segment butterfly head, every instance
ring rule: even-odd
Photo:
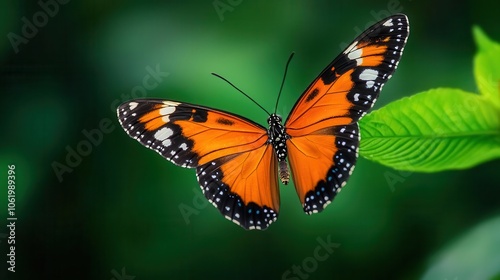
[[[270,126],[274,123],[278,123],[281,124],[282,122],[282,117],[279,115],[275,113],[274,113],[270,115],[267,121],[268,121],[268,125]]]

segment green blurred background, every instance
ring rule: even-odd
[[[346,188],[323,213],[309,217],[303,213],[293,186],[281,186],[281,217],[266,232],[246,231],[223,218],[215,208],[199,199],[200,192],[193,170],[176,167],[128,137],[118,125],[114,109],[120,102],[136,97],[157,97],[196,103],[231,111],[265,124],[266,115],[243,96],[209,73],[217,72],[248,93],[269,110],[273,108],[287,58],[292,51],[297,52],[290,67],[278,113],[286,115],[307,85],[357,35],[372,23],[394,12],[404,12],[410,19],[410,37],[397,72],[384,88],[376,107],[430,88],[445,86],[476,92],[471,63],[475,52],[471,31],[472,24],[480,25],[489,36],[500,42],[499,2],[477,1],[358,0],[354,1],[247,1],[243,0],[175,1],[8,1],[0,3],[0,45],[2,110],[1,115],[3,131],[0,141],[0,175],[2,190],[0,205],[0,255],[2,279],[234,279],[419,279],[432,269],[440,253],[477,225],[500,215],[499,161],[489,162],[468,170],[426,174],[399,172],[361,158]],[[8,164],[16,164],[16,273],[7,272],[6,180]],[[315,260],[315,249],[322,244],[317,238],[339,244],[326,260]],[[462,266],[452,264],[438,279],[469,279]],[[160,71],[156,84],[145,89],[142,80],[153,71]],[[36,32],[27,28],[26,21],[39,23]],[[192,214],[186,220],[179,209],[192,209]],[[81,159],[69,155],[73,149],[83,151]],[[478,250],[466,241],[463,250]],[[57,175],[53,167],[68,166]],[[302,274],[294,272],[293,266],[301,267]],[[19,39],[23,32],[32,38]],[[400,178],[392,184],[386,178]]]

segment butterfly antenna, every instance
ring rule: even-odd
[[[249,99],[264,111],[269,115],[271,115],[270,113],[257,102],[251,97],[247,94],[241,90],[232,83],[228,81],[228,80],[221,76],[215,73],[210,73],[213,75],[221,79],[226,82],[234,88],[245,96]]]
[[[286,77],[288,68],[291,61],[294,55],[294,52],[292,52],[286,64],[286,65],[283,78],[279,92],[278,96],[276,101],[275,108],[274,112],[276,113],[278,105],[282,90],[284,86],[284,84]]]

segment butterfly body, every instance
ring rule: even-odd
[[[282,119],[279,115],[275,114],[271,114],[268,120],[269,127],[268,132],[268,143],[272,145],[278,161],[279,167],[279,172],[278,172],[280,180],[283,184],[287,185],[289,181],[289,172],[286,160],[288,154],[287,149],[286,142],[290,137],[286,132],[284,125],[282,123]]]
[[[276,114],[270,114],[267,128],[242,116],[216,109],[188,103],[161,99],[139,99],[126,102],[118,107],[118,118],[125,132],[145,146],[157,152],[166,159],[179,166],[196,169],[196,177],[204,195],[226,218],[246,229],[266,229],[278,216],[280,204],[279,183],[288,184],[291,178],[304,211],[308,214],[321,212],[345,185],[353,170],[357,159],[360,136],[358,122],[374,104],[382,87],[393,74],[401,57],[409,32],[408,18],[400,14],[388,17],[373,25],[356,38],[344,51],[333,60],[307,88],[297,101],[285,121]]]

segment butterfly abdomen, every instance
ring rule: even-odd
[[[290,174],[287,163],[286,161],[279,161],[279,173],[280,181],[285,185],[287,185],[289,182],[290,178]]]

